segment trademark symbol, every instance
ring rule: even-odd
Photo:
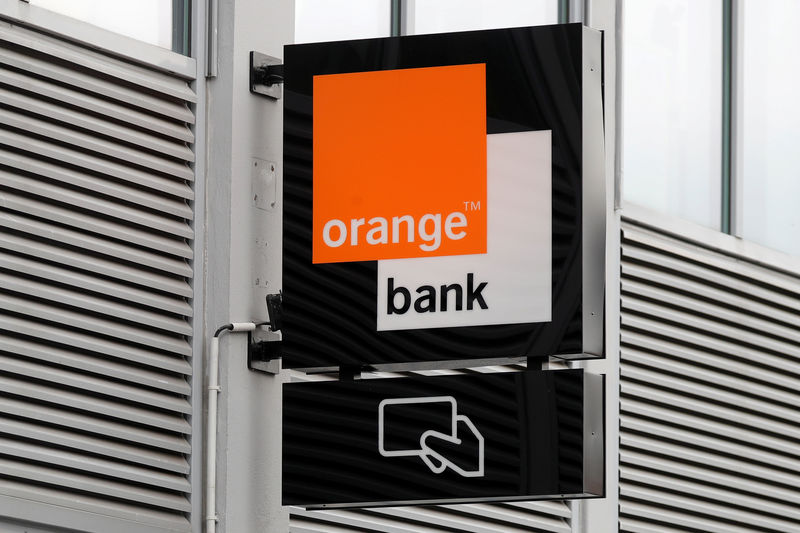
[[[481,202],[479,201],[476,202],[472,201],[465,201],[463,202],[464,206],[464,210],[467,211],[477,211],[481,210]]]

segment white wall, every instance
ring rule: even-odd
[[[218,50],[218,76],[209,80],[207,86],[207,115],[206,236],[207,240],[205,310],[207,336],[219,326],[228,322],[267,319],[265,296],[280,288],[281,224],[280,201],[271,212],[255,208],[251,194],[253,158],[276,163],[279,177],[282,164],[282,102],[250,94],[248,84],[249,54],[251,50],[282,58],[284,45],[293,42],[294,0],[244,1],[220,1],[219,5]],[[246,335],[224,335],[221,343],[220,404],[219,409],[217,502],[218,532],[288,531],[288,515],[280,506],[281,379],[246,369]]]

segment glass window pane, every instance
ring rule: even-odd
[[[408,2],[409,8],[407,34],[419,34],[526,26],[558,23],[558,0],[415,0]]]
[[[800,255],[800,209],[796,206],[800,195],[800,107],[797,90],[800,85],[800,61],[797,54],[800,49],[800,33],[797,29],[797,21],[800,17],[800,3],[796,0],[762,0],[758,2],[742,2],[741,49],[741,93],[739,99],[741,112],[738,118],[739,152],[737,175],[742,237],[796,255]]]
[[[127,2],[103,0],[30,0],[30,4],[60,13],[117,33],[172,50],[172,22],[173,0],[137,0],[133,2]]]
[[[330,0],[296,0],[295,7],[295,42],[299,43],[367,38],[386,37],[390,35],[390,0],[349,0],[345,2],[334,2]]]
[[[624,196],[626,200],[719,229],[721,194],[722,0],[627,0],[623,7],[622,159]]]

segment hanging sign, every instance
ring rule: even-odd
[[[283,504],[318,508],[576,498],[602,495],[603,469],[602,377],[578,370],[513,372],[487,374],[323,382],[295,383],[284,385],[283,432]]]
[[[284,127],[283,367],[309,370],[342,367],[412,368],[449,361],[507,361],[531,356],[602,357],[605,192],[603,178],[600,34],[576,24],[286,46],[285,52]]]

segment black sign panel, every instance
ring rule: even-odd
[[[562,25],[296,45],[285,47],[284,119],[283,276],[284,311],[283,368],[326,369],[342,366],[392,368],[434,366],[441,361],[503,361],[531,356],[602,357],[604,191],[588,188],[586,177],[590,171],[602,173],[602,127],[601,122],[599,36],[578,24]],[[416,327],[412,329],[379,331],[375,321],[378,310],[378,261],[314,263],[312,256],[314,198],[314,78],[323,75],[476,64],[485,65],[486,135],[547,131],[552,134],[552,214],[550,222],[551,283],[550,320],[517,323],[512,315],[507,323],[461,327]],[[457,274],[454,291],[463,291],[466,303],[456,302],[459,311],[491,305],[492,282],[481,294],[482,278],[471,279],[471,271]],[[389,285],[390,296],[404,310],[416,295],[413,286],[398,289]],[[422,287],[431,293],[426,309],[442,314],[433,299],[444,282]],[[588,196],[599,205],[600,218],[588,218],[585,207]],[[326,236],[336,241],[346,226],[336,227]],[[463,219],[453,217],[456,238]],[[465,210],[477,207],[466,202]]]
[[[283,457],[283,504],[311,507],[334,507],[482,501],[499,501],[598,496],[602,491],[602,378],[577,370],[543,372],[535,371],[470,375],[361,380],[346,382],[319,382],[284,384]]]

